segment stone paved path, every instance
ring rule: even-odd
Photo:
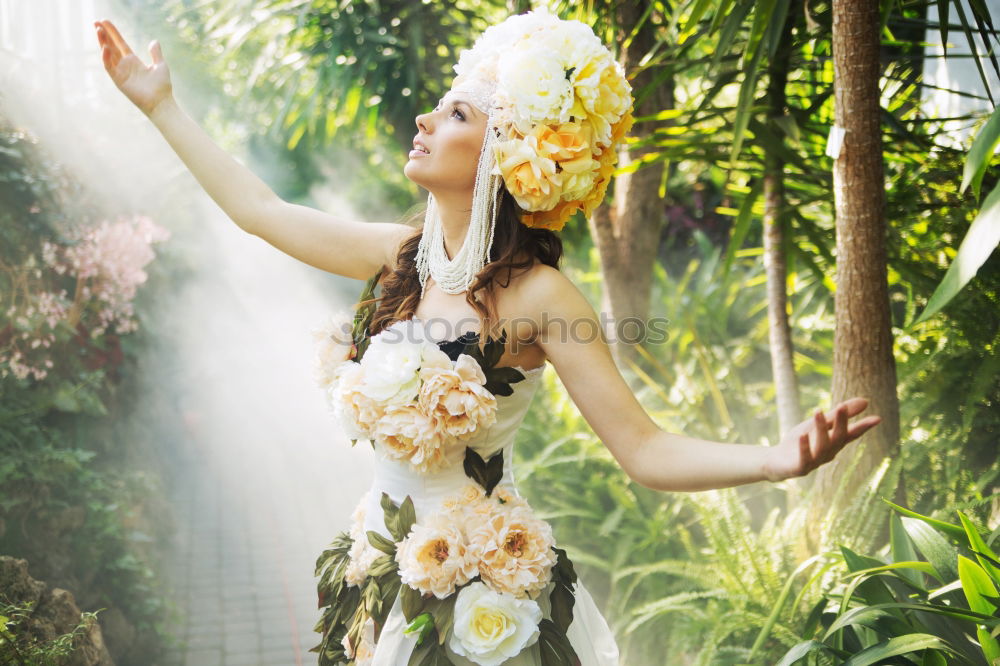
[[[169,495],[178,531],[168,567],[173,600],[181,616],[174,633],[182,642],[163,662],[175,666],[299,666],[316,663],[318,654],[307,651],[320,640],[313,628],[318,619],[314,570],[316,558],[336,533],[347,528],[350,512],[371,479],[370,451],[351,448],[335,424],[312,377],[313,340],[310,331],[331,312],[350,303],[364,283],[345,280],[341,302],[329,303],[331,289],[320,288],[323,278],[261,241],[230,227],[226,220],[208,219],[217,248],[214,270],[177,294],[174,302],[164,305],[161,358],[151,359],[145,371],[169,386],[158,393],[175,402],[170,409],[183,418],[185,437],[172,445],[177,468]]]

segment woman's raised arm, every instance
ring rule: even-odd
[[[310,265],[336,274],[359,279],[367,279],[384,265],[393,265],[400,242],[414,230],[406,225],[390,223],[369,223],[344,219],[321,211],[282,200],[258,177],[219,147],[177,103],[173,96],[168,67],[155,40],[148,46],[153,63],[148,66],[137,57],[112,23],[104,19],[95,23],[105,68],[118,88],[151,120],[208,194],[240,228],[263,239],[280,250]]]
[[[834,457],[846,445],[880,422],[880,417],[872,415],[849,425],[847,420],[867,408],[867,401],[859,397],[846,400],[826,414],[820,411],[785,434],[777,445],[769,447],[702,440],[664,431],[654,423],[634,395],[615,364],[595,312],[578,288],[556,268],[542,267],[526,286],[540,310],[531,315],[539,324],[538,341],[582,415],[628,475],[640,485],[663,491],[694,491],[734,486],[765,480],[774,481],[804,475]]]

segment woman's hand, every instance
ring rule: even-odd
[[[102,59],[106,70],[118,88],[142,111],[149,117],[160,102],[172,97],[172,88],[168,67],[163,58],[158,41],[153,40],[148,47],[152,58],[152,64],[148,66],[137,57],[113,24],[109,20],[95,21],[97,36],[102,48]]]
[[[867,409],[868,401],[863,398],[852,398],[837,405],[835,409],[827,414],[818,409],[813,417],[806,420],[789,430],[778,445],[767,449],[764,469],[767,479],[773,482],[793,477],[804,476],[821,465],[830,461],[848,444],[881,422],[881,417],[876,415],[869,416],[849,426],[848,419]]]

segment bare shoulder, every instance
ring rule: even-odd
[[[395,223],[385,236],[385,258],[384,265],[389,271],[397,269],[398,256],[404,242],[420,230],[418,228],[405,224]]]
[[[588,303],[576,285],[558,268],[537,261],[532,267],[526,269],[512,279],[501,309],[508,313],[515,313],[518,325],[514,327],[522,340],[530,340],[531,344],[538,347],[537,352],[540,357],[546,356],[540,344],[554,322],[571,320],[576,317],[587,316]]]
[[[583,294],[567,275],[557,268],[546,264],[538,263],[523,275],[517,286],[518,299],[525,311],[540,322],[547,317],[550,318],[554,315],[567,315],[579,308],[580,301],[585,301]]]
[[[520,289],[527,291],[539,298],[549,295],[557,296],[568,289],[575,289],[575,286],[563,272],[557,268],[543,263],[539,262],[526,271],[521,280]]]

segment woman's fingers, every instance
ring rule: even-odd
[[[827,452],[830,446],[828,430],[828,425],[824,414],[822,410],[817,410],[814,417],[817,435],[817,454],[816,458],[822,462],[827,461]]]
[[[799,446],[800,466],[797,472],[799,475],[808,473],[812,467],[812,454],[810,448],[810,442],[809,433],[805,432],[799,438]]]
[[[153,65],[163,63],[164,60],[162,54],[161,48],[159,43],[157,40],[153,40],[149,46],[149,51],[151,55]]]
[[[98,40],[101,46],[103,63],[110,74],[112,73],[120,60],[121,56],[117,45],[111,38],[106,29],[102,24],[95,22]]]
[[[881,416],[870,416],[853,424],[848,433],[850,440],[858,438],[873,427],[881,422]]]
[[[109,20],[105,20],[101,22],[106,28],[109,34],[118,47],[123,57],[134,53],[133,52],[112,22]]]
[[[833,428],[830,436],[833,442],[840,442],[847,436],[848,432],[847,426],[848,422],[847,410],[846,406],[842,405],[836,409],[835,416],[832,425]]]
[[[841,402],[826,414],[826,419],[831,422],[835,421],[835,416],[838,409],[846,406],[848,418],[855,416],[865,410],[868,406],[869,402],[866,398],[855,397]]]

